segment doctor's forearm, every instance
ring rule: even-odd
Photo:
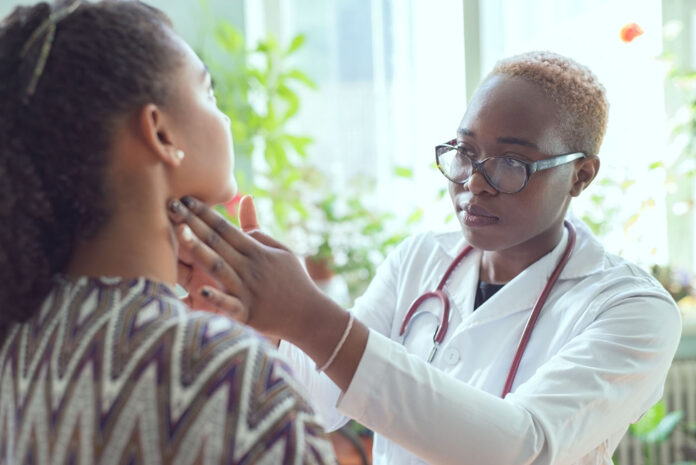
[[[319,367],[324,365],[329,359],[339,344],[347,328],[350,314],[325,295],[321,294],[314,299],[312,307],[307,310],[308,316],[294,328],[288,328],[288,333],[282,337],[299,348],[313,360]],[[325,373],[343,392],[348,388],[357,368],[366,346],[369,332],[368,328],[356,319],[330,365],[325,369]]]
[[[344,394],[337,407],[340,411],[409,450],[429,463],[441,465],[494,465],[520,463],[547,465],[552,463],[544,429],[529,412],[517,405],[466,385],[408,353],[399,345],[371,331],[365,357],[355,375],[355,381]]]

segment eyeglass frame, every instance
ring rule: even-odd
[[[574,152],[566,154],[554,155],[552,157],[530,162],[505,154],[501,156],[496,156],[488,157],[478,162],[470,155],[462,153],[461,149],[458,145],[453,145],[457,139],[435,146],[436,165],[441,173],[451,182],[462,185],[466,184],[476,172],[481,173],[489,185],[498,191],[507,194],[513,194],[521,192],[527,185],[531,176],[537,172],[557,167],[588,156],[583,152]],[[503,191],[495,186],[489,177],[483,166],[488,160],[496,158],[511,158],[524,165],[526,173],[525,181],[519,190],[509,192]],[[465,180],[461,181],[454,180],[445,173],[439,162],[439,157],[443,152],[439,152],[439,149],[444,147],[458,151],[456,152],[468,158],[472,165],[472,172]]]

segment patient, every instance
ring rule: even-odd
[[[179,463],[233,464],[336,463],[332,451],[317,418],[274,350],[259,335],[225,318],[192,311],[177,298],[172,289],[177,280],[177,243],[165,211],[160,207],[169,199],[192,194],[209,204],[225,201],[235,194],[232,145],[228,118],[217,109],[209,72],[161,12],[137,1],[122,1],[43,3],[17,9],[0,23],[0,335],[0,463],[144,464]]]

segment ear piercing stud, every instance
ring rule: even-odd
[[[180,161],[184,159],[185,155],[185,153],[181,150],[177,150],[175,153],[176,158]]]

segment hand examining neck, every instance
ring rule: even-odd
[[[240,205],[241,224],[246,233],[233,226],[214,210],[197,200],[190,198],[170,202],[168,208],[170,219],[176,226],[176,231],[181,232],[187,225],[192,234],[179,236],[181,250],[190,254],[204,271],[215,279],[218,286],[204,286],[200,293],[217,311],[247,324],[263,334],[281,338],[297,346],[321,367],[335,356],[324,372],[342,389],[347,389],[358,366],[367,342],[369,329],[357,320],[348,331],[349,313],[319,290],[306,273],[297,257],[284,246],[259,230],[251,198],[245,196]]]

